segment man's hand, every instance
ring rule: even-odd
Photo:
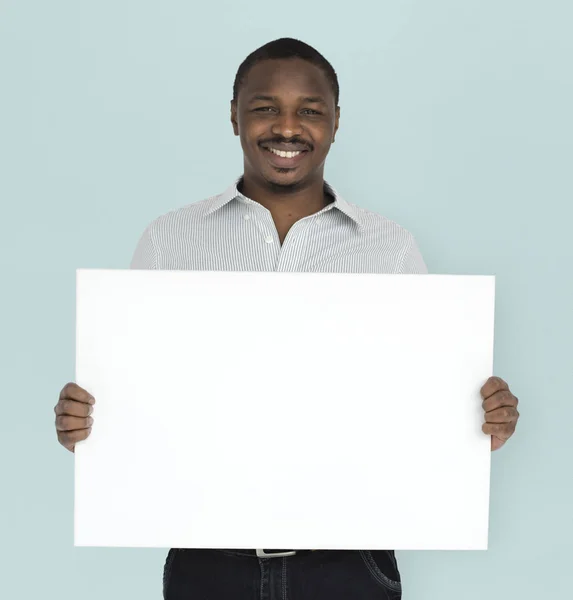
[[[58,440],[69,451],[74,452],[76,443],[85,439],[90,435],[93,422],[93,418],[90,416],[92,412],[92,407],[95,402],[94,398],[85,390],[74,383],[68,383],[62,390],[57,404],[54,409],[56,416],[55,422]]]
[[[519,412],[517,411],[518,399],[510,391],[507,383],[498,377],[490,377],[481,389],[481,395],[484,400],[482,405],[485,412],[485,422],[482,429],[485,434],[491,435],[491,450],[494,451],[502,447],[505,443],[514,433],[519,416]]]

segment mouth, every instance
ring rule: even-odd
[[[294,168],[300,164],[309,154],[309,150],[301,150],[285,151],[270,147],[264,147],[263,145],[262,149],[271,165],[280,168]]]

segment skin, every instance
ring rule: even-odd
[[[85,440],[90,435],[93,422],[91,415],[95,401],[94,397],[84,389],[71,381],[62,388],[57,405],[54,410],[56,415],[55,423],[58,440],[69,451],[74,452],[76,443]]]
[[[324,164],[339,125],[340,109],[336,105],[332,88],[322,70],[300,59],[265,61],[252,68],[238,95],[237,102],[231,102],[231,120],[234,132],[240,139],[244,155],[244,184],[241,192],[270,210],[282,244],[295,221],[320,211],[330,200],[324,193]],[[55,422],[58,440],[69,451],[74,452],[77,443],[89,437],[93,423],[91,415],[95,400],[89,392],[74,383],[68,383],[62,390],[55,408]],[[511,392],[506,382],[497,377],[490,377],[481,390],[484,413],[483,432],[491,437],[491,450],[498,450],[513,435],[519,416],[517,409],[518,400]],[[295,142],[304,145],[310,152],[296,168],[286,170],[273,166],[268,152],[261,146]],[[254,99],[264,95],[267,99]]]
[[[339,126],[340,109],[336,104],[332,87],[323,71],[319,68],[301,59],[267,60],[254,66],[246,78],[236,100],[231,102],[231,121],[235,135],[239,136],[244,156],[244,180],[242,193],[259,203],[270,211],[282,244],[289,230],[296,221],[319,211],[331,200],[324,194],[324,165]],[[304,161],[292,169],[281,169],[272,165],[272,155],[262,147],[267,144],[276,145],[298,143],[310,149]]]
[[[485,421],[482,427],[482,431],[491,436],[491,446],[492,452],[502,447],[515,431],[519,415],[517,408],[518,404],[518,398],[512,394],[507,383],[503,379],[494,376],[489,378],[480,391],[483,401],[482,406],[484,410],[485,417]]]

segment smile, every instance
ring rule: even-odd
[[[311,153],[307,150],[299,151],[286,151],[280,150],[270,147],[262,147],[271,165],[277,168],[295,168],[303,159]]]
[[[301,154],[301,151],[297,151],[291,152],[277,150],[273,148],[269,148],[268,150],[274,154],[281,157],[286,158],[292,158]]]

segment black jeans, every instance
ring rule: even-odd
[[[393,551],[302,551],[293,556],[269,558],[259,558],[251,550],[213,550],[171,549],[166,559],[163,580],[163,595],[166,600],[401,600],[401,586],[399,572]]]

